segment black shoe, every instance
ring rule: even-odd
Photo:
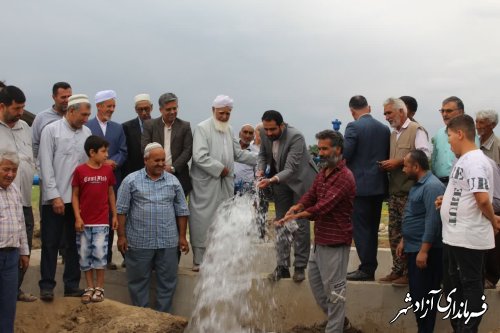
[[[277,266],[275,270],[271,273],[268,275],[268,279],[272,281],[278,281],[283,278],[289,278],[291,277],[290,274],[288,267],[282,266]]]
[[[81,297],[85,291],[85,290],[77,288],[78,289],[74,289],[66,290],[64,292],[64,297]]]
[[[347,274],[347,277],[346,277],[348,281],[374,281],[374,275],[371,275],[364,272],[360,270],[356,270]]]
[[[299,283],[305,280],[305,268],[303,267],[295,267],[293,277],[293,281],[297,283]]]
[[[54,292],[51,290],[40,290],[40,299],[45,302],[52,302],[54,298]]]

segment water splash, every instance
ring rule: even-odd
[[[259,252],[254,249],[259,241],[259,232],[256,203],[256,197],[249,194],[237,196],[221,204],[217,211],[216,217],[209,231],[207,247],[198,282],[195,290],[196,304],[186,332],[193,333],[221,332],[230,333],[251,333],[256,332],[250,327],[254,319],[256,309],[249,294],[251,289],[259,280],[259,274],[254,267]]]

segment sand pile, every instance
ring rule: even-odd
[[[150,309],[134,307],[110,300],[106,300],[101,303],[92,303],[84,306],[78,298],[67,298],[57,297],[52,304],[39,301],[32,303],[17,302],[15,333],[22,333],[40,332],[49,333],[61,333],[72,332],[76,333],[91,332],[99,332],[130,333],[134,332],[155,333],[173,333],[182,332],[187,325],[187,321],[185,318],[157,312]]]

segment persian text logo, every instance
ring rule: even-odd
[[[468,311],[468,300],[457,303],[453,299],[452,295],[456,292],[456,288],[450,291],[450,292],[446,298],[446,306],[441,306],[441,301],[443,294],[440,289],[438,290],[433,290],[429,291],[428,296],[414,302],[413,301],[409,293],[407,293],[404,302],[411,304],[407,307],[400,309],[398,313],[390,322],[390,324],[394,323],[401,315],[406,315],[409,310],[413,308],[413,312],[418,314],[419,318],[425,318],[429,312],[436,311],[447,314],[442,319],[444,320],[449,318],[454,319],[467,318],[464,324],[467,324],[471,318],[481,317],[488,309],[488,305],[485,301],[486,297],[482,295],[481,299],[483,303],[481,307],[481,311],[478,312]]]

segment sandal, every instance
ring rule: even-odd
[[[92,297],[92,302],[102,302],[104,299],[104,289],[99,287],[96,287],[94,293]]]
[[[22,292],[18,295],[17,299],[18,301],[27,302],[33,302],[37,300],[38,298],[35,296],[29,293],[26,293]]]
[[[94,288],[86,288],[84,292],[81,297],[81,301],[83,304],[87,304],[91,302],[94,294]]]

